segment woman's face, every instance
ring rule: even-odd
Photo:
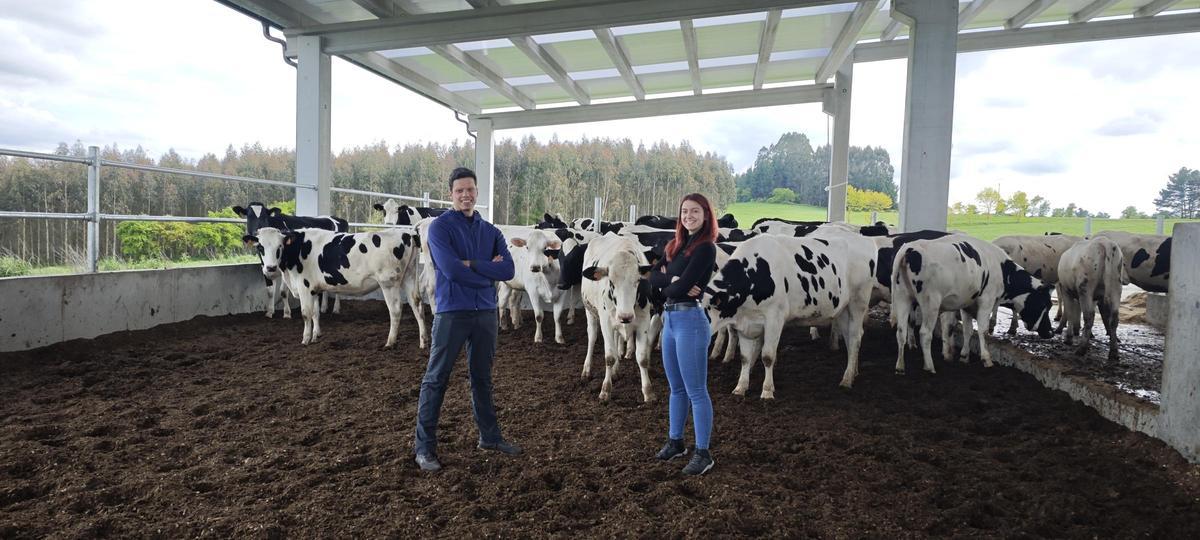
[[[687,200],[682,203],[680,210],[680,221],[689,234],[693,234],[700,230],[704,225],[705,217],[704,211],[700,204],[691,200]]]

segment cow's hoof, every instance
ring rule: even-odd
[[[763,400],[773,400],[775,399],[774,392],[771,392],[763,391],[760,397]]]
[[[840,382],[839,387],[843,389],[848,390],[852,389],[853,379],[845,378]]]
[[[923,370],[930,374],[936,374],[936,370],[937,369],[925,367],[927,368],[923,368]]]
[[[964,364],[968,364],[969,362],[969,357],[967,356],[959,356],[959,361]]]
[[[599,400],[602,402],[608,402],[610,398],[610,394],[607,392],[601,392],[599,395]]]
[[[733,390],[732,394],[735,395],[744,397],[746,392],[746,388],[745,388],[738,387]]]
[[[896,375],[905,375],[905,369],[903,368],[896,368],[894,371]]]
[[[652,403],[656,401],[657,400],[656,396],[652,393],[644,393],[644,402],[647,403]]]
[[[533,341],[535,343],[543,343],[543,339],[539,337],[535,337]]]
[[[984,362],[984,367],[987,368],[991,368],[995,365],[994,364],[990,359],[985,359]]]
[[[565,345],[565,339],[561,337],[556,337],[555,340],[556,343],[561,345]]]
[[[284,313],[282,317],[282,318],[287,319],[291,319],[292,317],[291,313]]]
[[[271,312],[269,311],[265,313],[265,317],[268,318],[273,318],[274,314],[274,312]]]

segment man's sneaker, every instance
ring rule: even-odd
[[[420,469],[427,472],[435,472],[441,470],[442,466],[436,456],[429,454],[420,454],[416,454],[415,460]]]
[[[689,463],[681,471],[687,475],[702,475],[709,471],[714,466],[715,462],[712,458],[708,449],[697,449]]]
[[[507,441],[502,440],[495,443],[489,443],[479,442],[477,446],[479,449],[497,451],[510,456],[520,456],[524,451],[518,446]]]
[[[663,447],[656,455],[656,459],[664,461],[668,461],[687,454],[687,449],[682,439],[669,439]]]

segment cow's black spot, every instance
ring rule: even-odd
[[[840,297],[836,295],[831,294],[830,299],[832,303],[834,308],[837,308],[840,302]]]
[[[826,288],[826,284],[824,279],[822,275],[818,277],[819,283],[821,288]]]
[[[1011,300],[1022,294],[1030,293],[1034,290],[1032,282],[1033,276],[1010,260],[1005,260],[1001,265],[1002,275],[1004,286],[1004,298]]]
[[[803,254],[805,259],[811,261],[813,257],[813,252],[806,246],[801,246]]]
[[[831,262],[830,263],[830,267],[832,272],[836,275],[838,274],[838,272],[835,264]]]
[[[1167,238],[1157,249],[1153,267],[1150,276],[1155,277],[1161,275],[1167,275],[1170,269],[1170,262],[1172,238]]]
[[[826,254],[822,254],[818,256],[817,261],[818,267],[822,269],[829,265],[830,261]]]
[[[321,253],[317,257],[317,266],[322,273],[327,284],[334,286],[345,285],[349,283],[341,271],[344,267],[349,269],[350,265],[346,250],[341,247],[343,235],[336,235],[332,241],[323,246]]]
[[[274,284],[273,283],[272,279],[264,277],[265,283],[266,287],[270,287]]]
[[[905,261],[914,276],[920,273],[922,265],[922,256],[918,251],[910,249],[905,254]]]
[[[785,294],[790,292],[790,286],[788,281],[786,277],[783,280],[785,290]]]
[[[875,271],[875,261],[873,260],[869,260],[869,269],[870,275],[874,276],[876,272]]]
[[[344,253],[349,254],[356,242],[353,236],[349,235],[345,235],[344,237],[340,238],[339,242]],[[336,236],[334,240],[339,240]]]
[[[821,243],[828,247],[829,243],[829,242],[823,239],[818,239],[820,238],[814,240]]]
[[[1133,256],[1131,262],[1131,268],[1137,268],[1144,262],[1150,259],[1149,253],[1143,248],[1139,248],[1137,252]]]
[[[921,280],[917,280],[913,282],[914,287],[918,293],[923,291],[923,281]]]
[[[810,262],[798,254],[794,255],[794,259],[797,265],[802,272],[809,274],[816,274],[818,270],[815,265]]]
[[[311,287],[310,283],[308,279],[303,279],[303,284],[305,288],[305,289],[309,289]]]
[[[746,259],[732,259],[722,268],[719,279],[713,281],[716,290],[712,303],[718,307],[720,317],[729,318],[735,315],[739,307],[752,298],[759,304],[775,293],[775,284],[770,271],[770,264],[764,259],[756,257],[753,268]]]
[[[405,245],[399,245],[394,247],[392,251],[394,256],[397,260],[402,260],[405,252]]]
[[[981,258],[979,254],[970,243],[966,242],[962,242],[960,245],[963,252],[967,257],[972,259],[976,262],[977,266],[982,266]]]
[[[802,287],[807,296],[810,289],[809,280],[804,276],[800,274],[796,274],[799,279]]]
[[[372,234],[372,242],[376,248],[381,247],[381,239],[380,235],[376,234]]]
[[[360,252],[364,254],[368,252],[368,250],[367,246],[364,242],[363,244],[359,244],[359,248]]]

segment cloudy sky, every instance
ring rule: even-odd
[[[0,0],[0,147],[50,152],[60,141],[130,148],[141,144],[154,157],[172,148],[189,159],[256,141],[268,146],[292,147],[295,139],[295,70],[282,61],[279,46],[263,39],[258,23],[211,0]],[[1196,34],[959,55],[950,200],[970,202],[983,186],[999,187],[1006,195],[1018,190],[1047,197],[1056,207],[1071,202],[1089,210],[1116,213],[1131,203],[1147,213],[1168,175],[1182,167],[1200,168],[1200,35]],[[587,137],[629,138],[646,142],[687,140],[696,149],[723,154],[739,172],[750,166],[758,149],[777,140],[786,131],[803,131],[818,145],[827,141],[827,121],[818,104],[500,132],[498,136],[518,138],[530,133],[543,140],[556,133],[565,140]],[[382,140],[391,145],[467,138],[451,111],[335,58],[333,65],[332,141],[335,151]],[[905,85],[905,61],[856,64],[851,144],[882,146],[890,151],[899,177]]]

